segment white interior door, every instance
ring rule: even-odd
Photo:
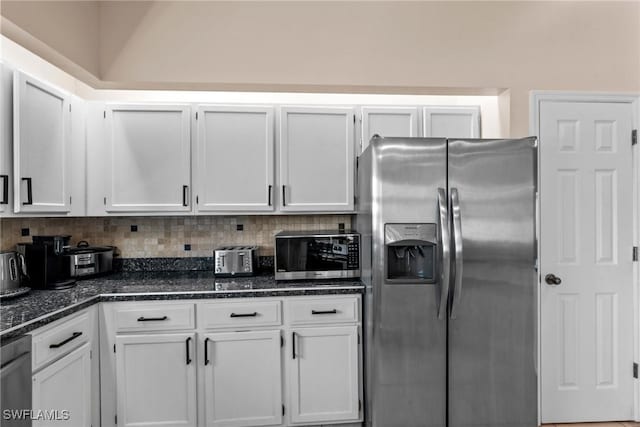
[[[197,211],[273,211],[274,157],[274,115],[272,107],[246,106],[200,106],[198,110],[199,116],[197,122],[198,131],[196,160],[197,170]]]
[[[423,110],[423,137],[429,137],[466,138],[480,138],[480,107],[474,106],[460,107],[453,106],[449,107],[425,107]]]
[[[540,107],[540,131],[541,286],[541,406],[543,422],[565,422],[631,420],[633,415],[633,282],[632,247],[633,243],[632,168],[632,138],[633,112],[631,104],[608,102],[560,102],[544,101]],[[562,283],[547,284],[544,277],[550,274],[556,275]]]
[[[385,137],[418,137],[418,109],[415,107],[362,107],[362,127],[361,134],[360,151],[364,151],[369,144],[371,137],[376,134]]]
[[[13,100],[14,108],[13,113],[14,195],[14,212],[69,212],[70,208],[68,176],[71,167],[69,163],[70,135],[70,112],[68,95],[47,84],[18,71],[14,71]]]

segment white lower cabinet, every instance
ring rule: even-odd
[[[68,427],[86,427],[92,425],[91,414],[92,398],[91,385],[91,350],[90,343],[87,343],[32,376],[33,384],[32,393],[34,414],[36,418],[33,422],[33,427],[63,426]]]
[[[201,427],[319,426],[329,424],[356,426],[362,421],[362,384],[360,330],[361,322],[360,295],[315,296],[217,299],[194,302],[185,300],[105,303],[102,307],[101,352],[102,427],[196,426]]]
[[[293,423],[314,423],[358,420],[360,416],[359,351],[358,326],[337,326],[333,327],[294,328],[291,333],[292,347],[290,366],[290,387],[291,419]]]
[[[203,352],[202,365],[202,374],[204,378],[204,406],[205,426],[210,427],[237,427],[281,425],[282,418],[281,330],[277,330],[210,333],[201,336]]]
[[[124,426],[149,427],[154,426],[175,426],[196,427],[196,382],[195,333],[172,333],[170,334],[153,334],[116,336],[116,362],[117,424]]]

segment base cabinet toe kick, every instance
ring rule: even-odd
[[[363,416],[361,295],[337,295],[245,298],[206,300],[103,302],[99,307],[100,337],[100,415],[102,427],[142,426],[230,427],[342,425],[346,427],[362,426]]]

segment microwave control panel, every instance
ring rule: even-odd
[[[350,239],[348,244],[347,269],[360,269],[359,262],[359,243],[357,239]]]

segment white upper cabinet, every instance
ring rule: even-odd
[[[336,108],[322,107],[298,107],[289,106],[281,108],[279,141],[280,175],[280,211],[352,211],[354,207],[354,168],[355,164],[354,149],[354,109],[349,107]]]
[[[105,114],[106,126],[106,201],[105,205],[108,212],[189,212],[191,208],[190,173],[191,144],[190,137],[190,107],[185,105],[107,105]]]
[[[369,144],[371,137],[376,134],[383,137],[415,137],[419,136],[418,119],[418,109],[414,107],[363,107],[362,110],[361,149],[363,152]]]
[[[199,106],[197,120],[197,145],[194,160],[194,180],[196,200],[197,212],[222,211],[273,211],[274,161],[274,112],[272,107],[248,106]]]
[[[15,70],[13,82],[13,118],[14,196],[14,212],[51,213],[70,212],[70,193],[69,172],[73,165],[69,164],[70,138],[70,105],[68,95],[49,85]]]
[[[12,178],[13,176],[12,171],[13,167],[12,162],[12,144],[13,102],[12,98],[13,78],[13,73],[11,69],[4,64],[0,62],[0,215],[12,212],[11,206],[13,198]]]
[[[455,106],[451,107],[423,107],[423,137],[468,138],[480,138],[480,107],[471,106],[469,107],[462,107]]]

